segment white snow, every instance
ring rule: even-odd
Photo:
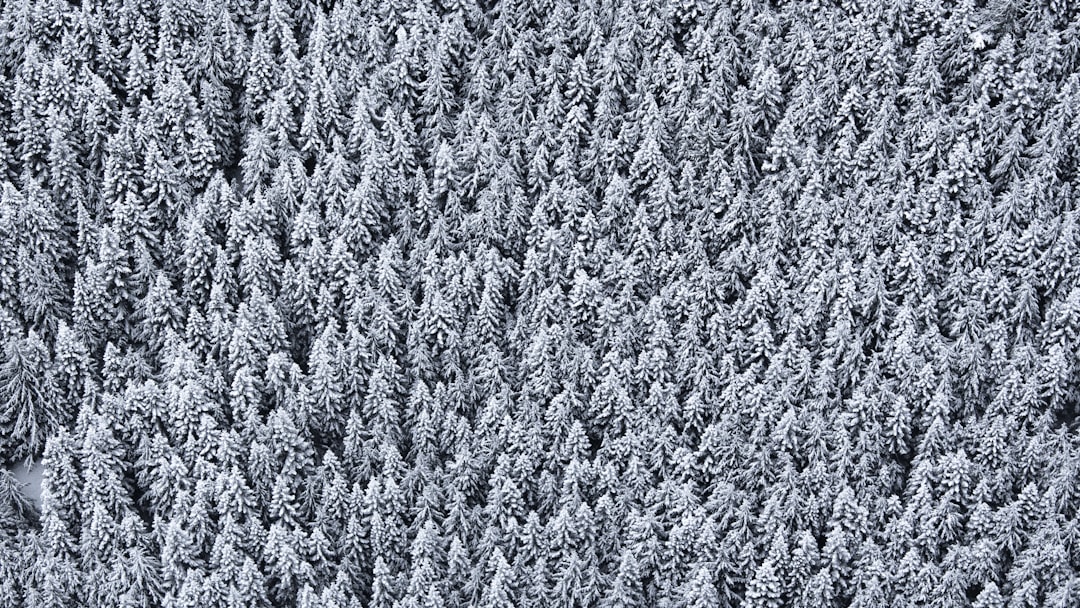
[[[12,467],[12,471],[17,479],[22,485],[22,492],[28,498],[40,509],[41,503],[42,473],[43,468],[40,461],[34,461],[28,464],[24,462],[20,462]]]

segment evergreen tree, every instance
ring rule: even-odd
[[[0,399],[4,404],[0,420],[3,430],[4,441],[0,446],[5,461],[31,460],[41,453],[49,436],[68,420],[71,414],[60,399],[47,347],[35,333],[30,333],[27,337],[10,341],[5,346],[3,363],[0,367]]]

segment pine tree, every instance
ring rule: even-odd
[[[513,599],[513,580],[511,567],[507,562],[500,549],[496,548],[490,560],[489,568],[493,571],[491,578],[483,592],[480,604],[483,608],[509,608],[515,605]]]
[[[766,559],[757,567],[753,577],[746,589],[746,605],[756,608],[777,608],[783,604],[781,582],[772,559]]]
[[[29,460],[40,454],[45,446],[46,439],[70,417],[71,411],[65,411],[65,403],[60,400],[47,348],[37,334],[32,332],[27,337],[8,342],[5,346],[3,363],[0,367],[0,400],[5,404],[0,416],[4,439],[0,447],[5,461]]]

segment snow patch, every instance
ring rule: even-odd
[[[42,475],[43,467],[41,461],[33,461],[29,463],[21,462],[14,465],[11,470],[21,485],[21,489],[24,496],[30,500],[40,509],[41,505],[42,479]]]

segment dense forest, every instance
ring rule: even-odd
[[[6,0],[0,6],[0,456],[0,599],[2,607],[384,608],[1080,607],[1080,6],[1065,0]],[[39,499],[11,471],[21,462],[43,470]]]

